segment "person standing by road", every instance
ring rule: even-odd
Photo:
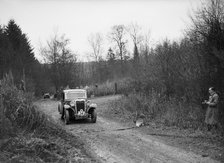
[[[214,87],[210,87],[209,90],[209,94],[210,94],[208,102],[206,99],[203,103],[203,104],[207,104],[208,106],[206,112],[205,118],[205,122],[207,125],[208,132],[209,130],[210,132],[211,128],[215,127],[217,130],[218,124],[218,107],[219,97],[217,93],[216,92]]]

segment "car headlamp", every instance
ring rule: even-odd
[[[70,104],[71,106],[75,106],[75,101],[71,101]]]
[[[65,110],[66,109],[70,108],[70,106],[66,104],[64,106]]]

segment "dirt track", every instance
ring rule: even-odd
[[[187,152],[181,149],[166,145],[156,138],[152,136],[137,131],[134,125],[132,126],[123,124],[113,121],[113,118],[109,119],[104,118],[102,110],[109,109],[108,104],[109,100],[115,100],[120,96],[110,96],[106,97],[98,98],[90,100],[98,105],[97,111],[98,115],[97,123],[93,124],[85,120],[72,122],[72,124],[66,125],[63,123],[57,110],[57,103],[59,102],[48,100],[43,100],[38,102],[37,105],[46,113],[53,117],[55,121],[66,128],[66,130],[79,136],[87,143],[87,147],[90,147],[93,152],[99,157],[102,162],[107,162],[111,163],[118,162],[125,162],[129,163],[134,162],[138,163],[142,162],[149,163],[171,162],[173,163],[177,162],[190,163],[198,162],[205,163],[210,163],[217,162],[207,157],[203,157],[190,152]]]

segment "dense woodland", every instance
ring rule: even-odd
[[[105,55],[102,51],[103,36],[99,34],[91,35],[88,40],[92,51],[89,55],[93,58],[93,62],[77,62],[77,57],[69,47],[69,39],[64,36],[56,35],[47,41],[46,45],[40,48],[40,53],[44,59],[44,63],[40,63],[34,56],[33,48],[29,41],[28,37],[14,20],[9,20],[8,25],[0,25],[0,77],[3,78],[6,73],[12,72],[16,85],[20,88],[30,92],[35,92],[36,95],[41,95],[45,92],[54,93],[67,86],[74,88],[81,86],[100,84],[110,81],[115,81],[121,79],[125,79],[130,80],[129,92],[133,91],[145,96],[149,95],[153,92],[168,100],[172,98],[189,103],[200,104],[203,99],[208,97],[207,91],[210,86],[216,87],[221,98],[220,103],[222,106],[224,86],[224,5],[222,0],[213,0],[203,3],[201,7],[195,11],[191,18],[191,24],[186,28],[184,38],[177,41],[170,41],[168,38],[154,47],[150,46],[150,35],[143,35],[141,32],[141,27],[136,24],[132,24],[128,26],[120,25],[116,25],[112,27],[107,39],[111,40],[111,45]],[[133,50],[127,50],[128,45],[133,45]],[[106,58],[101,57],[106,55]]]

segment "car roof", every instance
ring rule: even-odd
[[[63,90],[64,93],[73,92],[86,92],[86,90],[84,89],[66,89],[68,90]]]

